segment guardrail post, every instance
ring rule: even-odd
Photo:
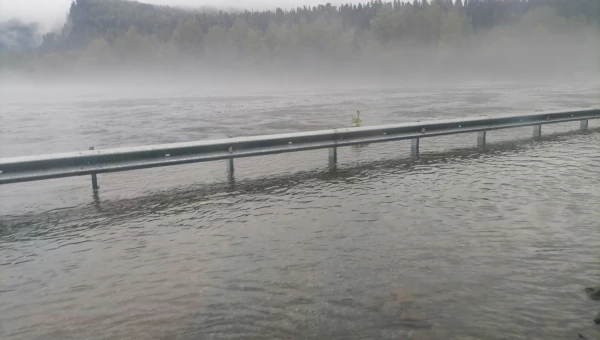
[[[232,157],[225,160],[226,164],[226,171],[228,175],[229,179],[230,178],[233,176],[234,172],[234,162],[233,155]],[[233,146],[229,146],[228,149],[228,151],[231,155],[233,152]],[[228,134],[228,138],[232,138],[232,136]]]
[[[234,161],[233,157],[231,158],[226,159],[226,167],[228,175],[233,175],[234,171]],[[231,145],[228,149],[229,154],[230,153],[233,153],[233,148]]]
[[[419,145],[420,143],[419,138],[413,138],[415,139],[411,139],[411,155],[414,156],[418,156],[419,154]]]
[[[587,131],[588,127],[588,120],[583,120],[581,121],[580,122],[580,130],[583,131]]]
[[[337,163],[337,147],[332,147],[328,149],[328,163],[330,167],[335,167]]]
[[[92,184],[92,188],[94,192],[98,191],[99,188],[97,180],[97,175],[96,173],[92,173],[91,176]],[[93,146],[89,147],[89,150],[94,150],[95,148],[96,147]]]
[[[484,147],[486,143],[486,132],[485,130],[483,131],[479,131],[477,137],[477,146],[480,147]]]
[[[543,126],[539,125],[534,125],[533,128],[533,137],[540,137],[541,135],[541,127]]]

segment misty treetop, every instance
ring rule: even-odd
[[[453,60],[470,58],[473,65],[481,58],[506,58],[496,54],[512,40],[526,41],[528,45],[544,45],[553,40],[575,33],[582,39],[598,40],[598,25],[600,13],[600,0],[454,0],[376,1],[360,4],[306,6],[288,10],[246,11],[193,10],[118,0],[76,0],[71,5],[64,27],[59,31],[45,34],[36,48],[12,49],[2,44],[1,67],[35,70],[63,70],[81,67],[113,67],[135,63],[168,64],[177,61],[197,62],[207,65],[235,65],[239,67],[288,66],[319,63],[333,66],[349,63],[371,66],[394,66],[410,68],[410,63],[425,59],[433,65],[443,65]],[[460,52],[485,41],[485,47],[478,50],[477,55]]]
[[[34,24],[25,24],[14,19],[4,22],[0,22],[0,51],[16,50],[19,51],[33,51],[39,44],[41,39],[37,33],[38,27]]]

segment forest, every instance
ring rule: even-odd
[[[133,1],[113,0],[76,0],[71,4],[65,24],[61,29],[38,36],[38,44],[27,43],[25,47],[0,49],[0,68],[29,72],[68,73],[86,70],[116,70],[140,67],[168,70],[184,67],[200,69],[220,67],[230,69],[255,71],[297,69],[351,69],[372,72],[409,72],[425,64],[430,72],[461,72],[462,67],[484,71],[494,64],[496,70],[519,72],[524,68],[541,72],[574,63],[587,63],[597,68],[600,39],[600,0],[415,0],[411,2],[376,0],[361,4],[330,5],[259,11],[235,11],[203,10],[151,5]]]

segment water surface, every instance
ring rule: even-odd
[[[327,169],[325,150],[238,160],[234,182],[226,181],[222,162],[98,176],[102,190],[93,197],[88,177],[3,186],[0,193],[0,337],[7,339],[463,339],[576,339],[579,332],[592,340],[600,336],[592,321],[600,306],[586,298],[582,287],[600,283],[600,123],[591,121],[588,133],[570,132],[578,123],[544,126],[544,138],[532,141],[530,128],[489,133],[490,144],[485,150],[474,149],[475,135],[453,136],[422,141],[423,157],[411,160],[407,141],[341,149],[339,168]],[[0,156],[10,156],[120,146],[348,126],[354,110],[361,109],[368,125],[430,119],[598,105],[598,87],[582,84],[569,86],[500,86],[373,91],[361,90],[257,93],[245,95],[167,94],[150,96],[83,93],[73,99],[58,95],[31,99],[4,95],[0,115]]]

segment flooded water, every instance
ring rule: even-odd
[[[600,284],[600,121],[590,121],[590,132],[577,132],[578,123],[544,126],[542,139],[531,140],[531,127],[489,133],[489,146],[483,150],[475,149],[475,134],[422,140],[422,157],[410,159],[408,141],[340,149],[338,169],[327,169],[326,150],[236,160],[236,178],[227,182],[223,162],[100,175],[100,193],[92,195],[89,178],[74,178],[4,186],[0,188],[0,339],[546,339],[577,339],[579,333],[590,339],[599,339],[600,330],[592,321],[600,306],[586,298],[583,287]],[[428,89],[270,92],[241,95],[157,92],[152,95],[84,92],[69,96],[60,90],[47,94],[3,90],[0,117],[0,157],[123,146],[348,126],[355,111],[360,109],[366,125],[465,116],[600,105],[598,85],[578,84],[569,86],[480,86]]]

